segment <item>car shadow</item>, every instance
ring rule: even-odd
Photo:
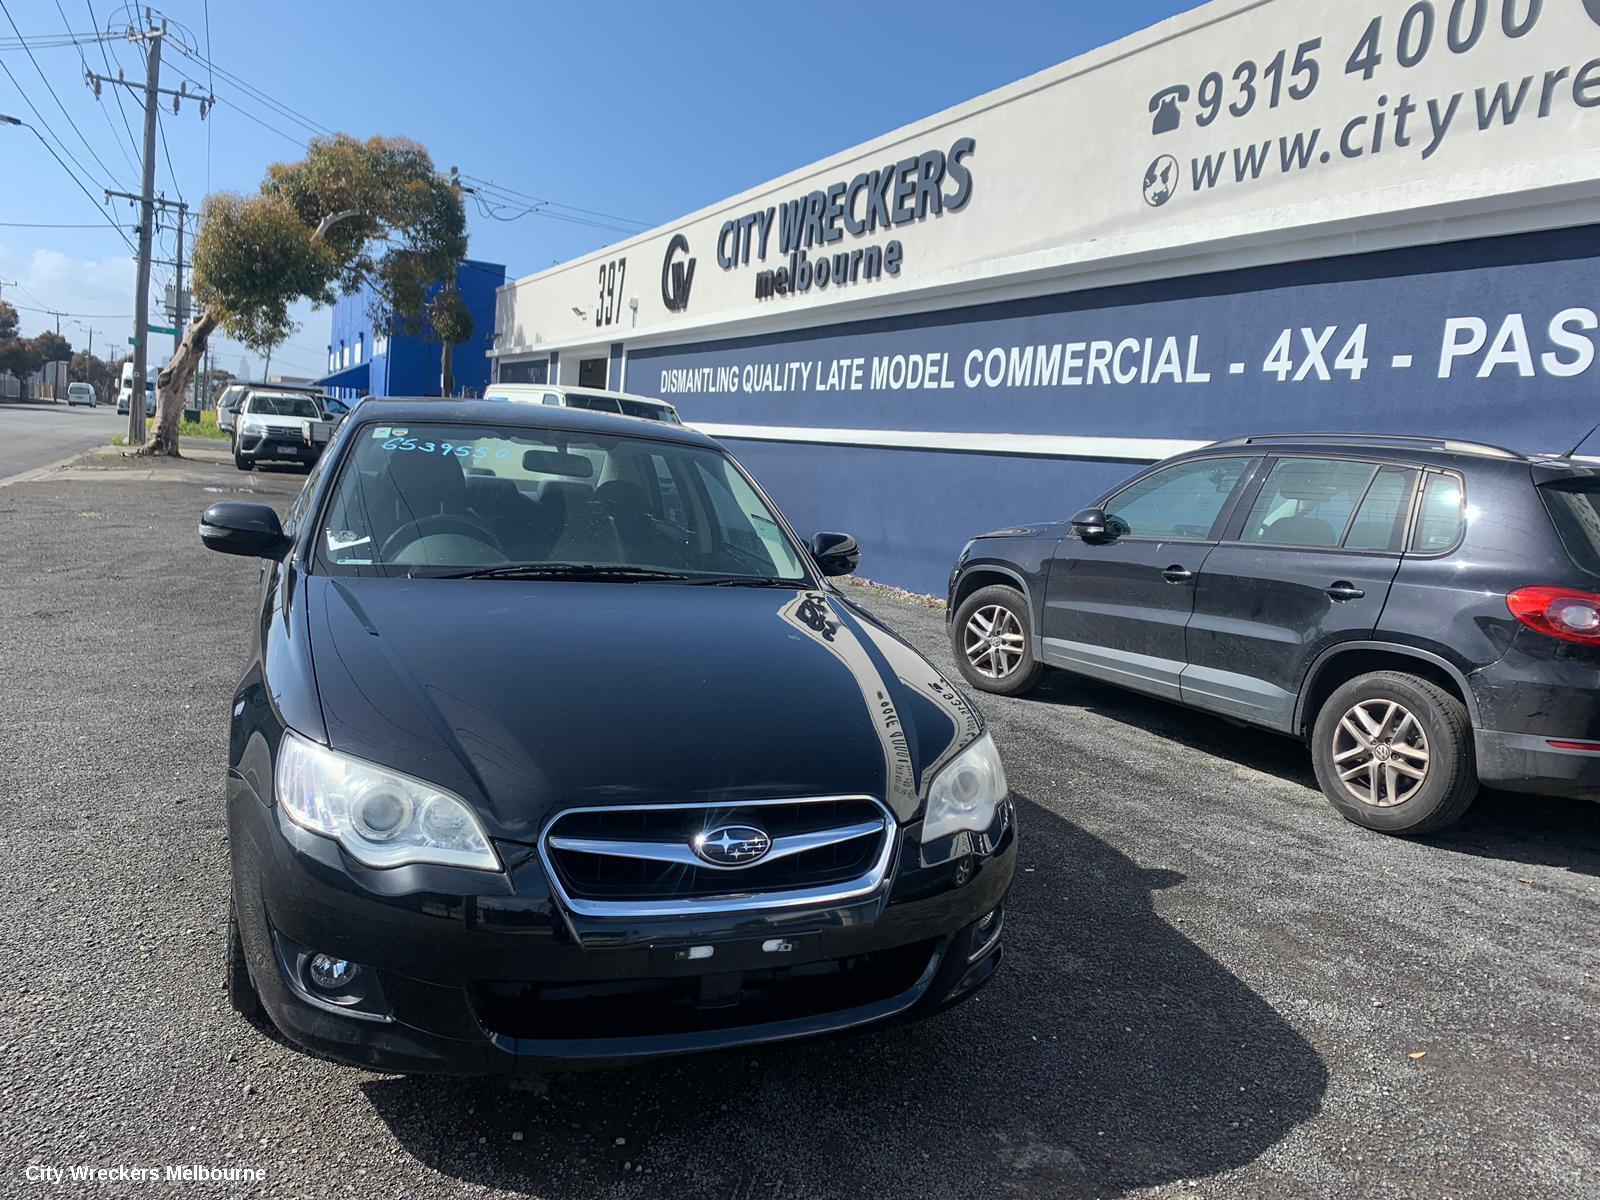
[[[1080,709],[1269,775],[1321,795],[1307,750],[1298,740],[1269,734],[1241,736],[1239,725],[1214,716],[1061,671],[1050,671],[1021,703],[1039,702]],[[1530,865],[1543,865],[1590,875],[1600,875],[1600,804],[1589,800],[1505,793],[1486,789],[1458,824],[1440,833],[1417,839],[1420,843],[1477,856]]]
[[[1247,1164],[1319,1111],[1329,1074],[1317,1052],[1269,1004],[1156,913],[1152,896],[1185,881],[1176,871],[1144,868],[1062,818],[1023,800],[1024,858],[1008,907],[1005,960],[991,985],[971,1001],[922,1024],[750,1051],[727,1052],[612,1071],[544,1076],[518,1085],[422,1077],[372,1079],[362,1089],[403,1148],[428,1167],[459,1180],[538,1195],[611,1196],[629,1179],[645,1194],[734,1197],[867,1195],[887,1198],[1019,1194],[1098,1196],[1203,1176]]]

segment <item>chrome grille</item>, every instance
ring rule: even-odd
[[[559,897],[573,913],[598,916],[641,916],[742,910],[820,904],[867,894],[878,888],[887,873],[894,846],[895,820],[879,800],[865,796],[835,796],[733,803],[611,806],[570,809],[556,814],[542,832],[538,849]]]

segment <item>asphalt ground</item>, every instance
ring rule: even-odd
[[[221,805],[227,711],[254,608],[257,565],[203,552],[194,529],[202,506],[241,489],[286,506],[302,477],[204,465],[78,468],[0,492],[0,1194],[647,1197],[1329,1196],[1592,1197],[1600,1193],[1600,805],[1488,796],[1455,831],[1423,842],[1389,840],[1345,824],[1315,791],[1306,757],[1296,745],[1062,675],[1027,700],[982,699],[1021,801],[1022,852],[1007,923],[1007,958],[991,987],[967,1004],[920,1026],[610,1072],[550,1077],[525,1085],[375,1075],[302,1056],[230,1013],[219,984],[228,854]],[[262,1183],[32,1183],[27,1168],[168,1166],[257,1167]],[[862,592],[865,602],[953,674],[938,611]]]
[[[0,482],[26,472],[55,463],[71,455],[108,442],[114,433],[126,431],[127,416],[117,416],[114,405],[102,404],[94,408],[51,404],[0,402]]]

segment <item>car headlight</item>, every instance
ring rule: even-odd
[[[926,843],[962,831],[983,831],[993,823],[996,810],[1008,793],[1008,785],[1000,758],[990,735],[985,733],[944,766],[935,777],[929,789],[927,809],[922,828],[922,841]]]
[[[287,732],[280,746],[276,772],[277,799],[290,819],[307,830],[333,838],[356,860],[370,867],[388,867],[417,863],[432,863],[495,871],[501,866],[473,812],[461,799],[437,787],[333,751]]]
[[[241,434],[255,436],[265,433],[265,426],[261,422],[248,419],[241,420],[239,427]]]

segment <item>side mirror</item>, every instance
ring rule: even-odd
[[[288,553],[291,543],[284,534],[277,512],[270,505],[235,501],[222,501],[210,506],[202,516],[199,529],[201,539],[206,548],[223,553],[280,560]]]
[[[813,556],[823,575],[830,577],[850,575],[857,569],[861,556],[858,544],[851,535],[837,532],[819,532],[811,539],[810,548]]]
[[[1103,509],[1091,507],[1078,511],[1071,519],[1071,531],[1073,535],[1090,542],[1101,540],[1107,538],[1107,516]]]

